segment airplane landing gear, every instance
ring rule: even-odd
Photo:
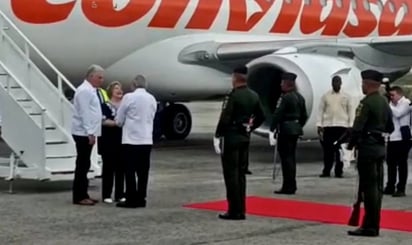
[[[158,115],[156,115],[154,135],[154,139],[159,139],[163,135],[169,140],[181,140],[186,138],[189,134],[191,130],[192,124],[192,119],[191,114],[187,107],[181,104],[170,104],[164,107],[164,104],[159,104],[159,108]]]

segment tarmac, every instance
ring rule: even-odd
[[[183,205],[225,199],[225,191],[220,160],[213,150],[212,137],[219,114],[220,103],[195,103],[189,104],[193,117],[193,129],[191,135],[184,141],[163,141],[155,145],[152,155],[147,207],[140,209],[121,209],[112,204],[100,203],[92,207],[71,205],[71,182],[42,182],[23,180],[17,180],[14,186],[16,194],[7,194],[8,183],[0,179],[0,244],[37,244],[41,245],[70,244],[137,244],[182,245],[213,244],[217,245],[242,244],[316,245],[343,244],[358,245],[363,244],[408,245],[412,244],[412,233],[383,229],[379,237],[371,238],[347,236],[347,231],[354,228],[344,225],[337,225],[306,221],[250,215],[243,221],[225,221],[217,218],[218,212],[184,208]],[[273,195],[273,191],[281,186],[281,172],[274,183],[272,182],[273,152],[266,139],[254,136],[250,148],[250,168],[253,174],[247,176],[247,192],[249,196],[255,196],[320,202],[350,206],[354,202],[357,179],[356,171],[352,166],[344,171],[344,178],[318,178],[322,168],[322,151],[318,142],[301,143],[298,147],[297,160],[297,178],[298,190],[296,195],[288,196]],[[401,198],[383,197],[383,208],[408,211],[412,211],[412,195]],[[90,180],[90,196],[100,199],[101,179]],[[0,147],[0,156],[7,157],[10,150],[3,143]],[[411,179],[406,190],[412,190]]]

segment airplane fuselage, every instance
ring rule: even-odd
[[[375,0],[366,1],[360,0],[325,1],[325,7],[321,6],[321,1],[312,1],[310,5],[303,0],[280,1],[268,0],[247,1],[243,0],[126,0],[61,0],[57,1],[35,0],[9,0],[0,2],[0,7],[46,55],[55,65],[71,78],[77,81],[83,76],[85,68],[92,63],[97,63],[107,68],[131,53],[155,43],[181,36],[190,35],[193,41],[213,39],[219,41],[281,40],[327,38],[350,38],[401,35],[412,35],[412,11],[407,11],[412,4],[406,0],[387,1]],[[159,52],[152,54],[161,61],[163,55]],[[131,79],[129,75],[117,79]]]

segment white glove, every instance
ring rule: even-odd
[[[343,144],[342,143],[340,151],[341,161],[343,162],[344,168],[344,169],[348,169],[350,167],[351,163],[351,161],[355,160],[354,157],[354,150],[347,150],[347,143]]]
[[[277,142],[277,141],[274,137],[274,132],[269,132],[269,142],[270,146],[275,146]]]
[[[220,140],[221,142],[220,138],[218,138],[214,137],[213,140],[214,147],[216,154],[220,154],[219,155],[221,154],[220,144]]]

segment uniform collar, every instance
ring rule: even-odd
[[[240,85],[235,88],[234,89],[234,90],[238,89],[242,89],[247,88],[247,86],[245,83],[244,85]]]

